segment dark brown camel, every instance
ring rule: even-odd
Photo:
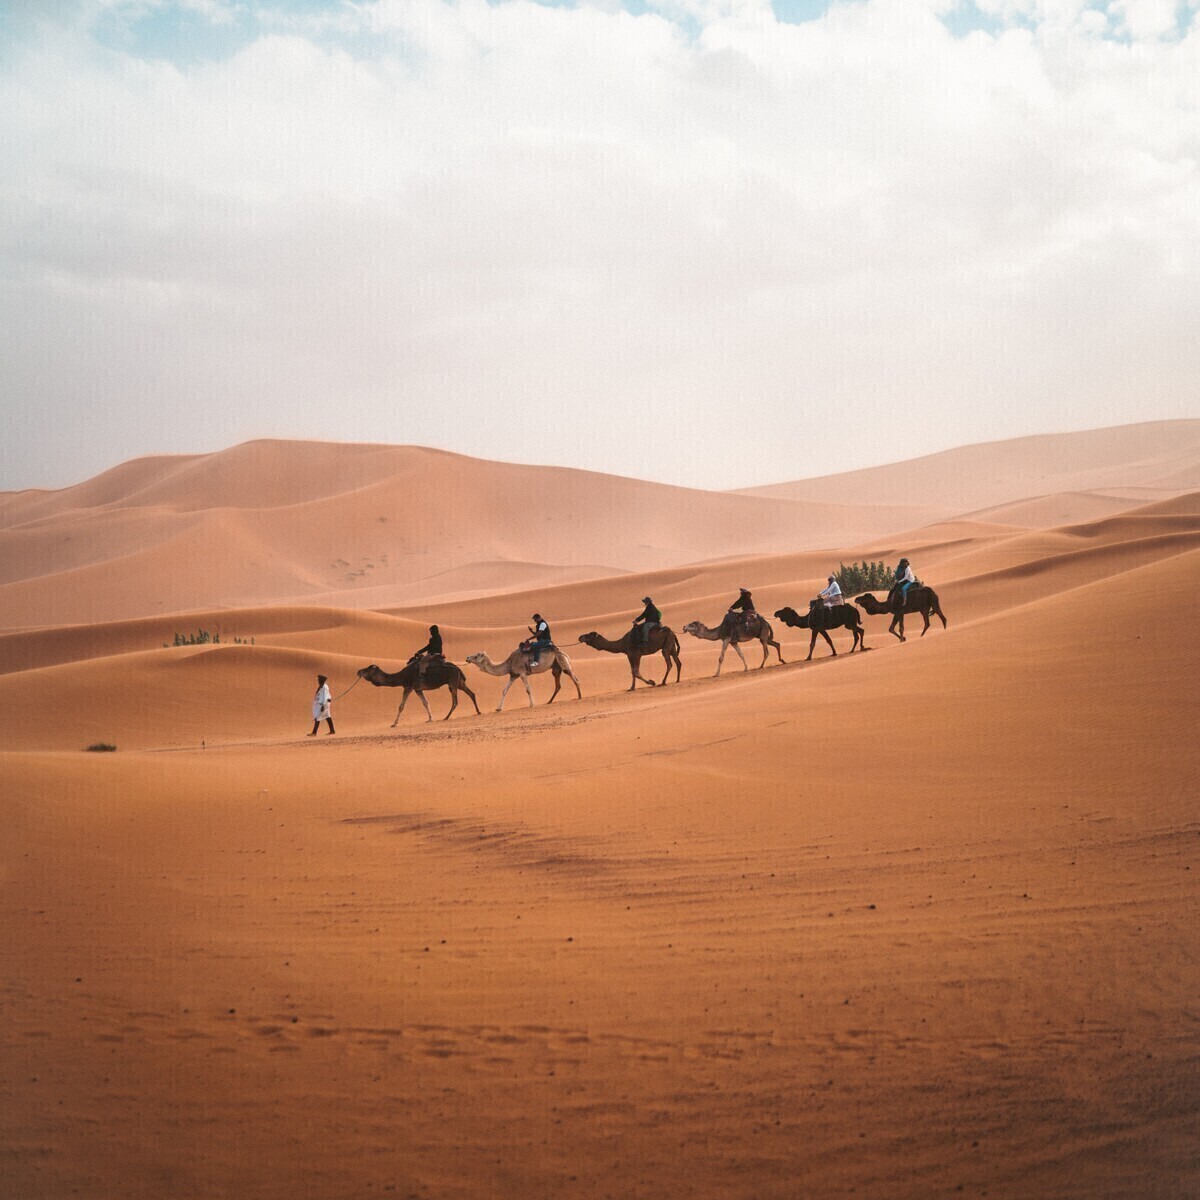
[[[881,602],[873,595],[868,593],[855,598],[855,602],[871,615],[890,615],[892,619],[888,632],[898,637],[901,642],[905,641],[904,630],[904,614],[920,614],[924,620],[923,637],[930,627],[930,614],[938,615],[945,629],[947,623],[935,591],[927,585],[910,587],[906,595],[903,612],[897,612],[886,602]]]
[[[809,613],[802,615],[789,606],[777,611],[774,615],[785,624],[792,627],[811,630],[810,647],[806,662],[811,660],[818,634],[825,639],[833,655],[838,654],[826,630],[845,627],[852,632],[853,640],[851,654],[860,647],[865,650],[864,633],[859,612],[853,605],[846,603],[827,608],[822,604],[810,607]],[[815,624],[811,619],[815,612],[817,617]]]
[[[419,677],[419,663],[411,663],[396,673],[387,673],[374,664],[359,670],[356,675],[379,687],[402,687],[403,692],[397,715],[391,727],[395,728],[411,693],[415,691],[427,713],[427,720],[432,721],[432,715],[424,694],[424,690],[436,690],[442,687],[449,687],[452,698],[452,705],[444,720],[448,720],[457,707],[459,690],[464,691],[473,702],[478,716],[480,712],[475,695],[466,683],[464,673],[454,664],[444,660],[429,663],[423,680]]]
[[[681,676],[680,643],[674,632],[668,627],[660,625],[650,631],[649,639],[643,643],[641,629],[629,630],[620,640],[612,641],[595,632],[583,633],[579,639],[581,643],[602,651],[623,654],[627,657],[632,672],[630,692],[634,690],[639,679],[653,688],[655,681],[645,678],[640,671],[640,661],[644,656],[661,652],[667,668],[661,685],[666,685],[673,664],[676,670],[678,683]]]

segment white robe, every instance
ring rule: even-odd
[[[327,684],[322,684],[317,691],[312,702],[312,714],[314,720],[328,719],[330,714],[329,709],[331,701],[331,694]]]

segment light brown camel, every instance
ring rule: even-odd
[[[669,627],[659,625],[651,631],[647,641],[643,642],[641,629],[632,629],[617,641],[612,641],[595,632],[583,633],[579,639],[581,643],[602,651],[623,654],[627,657],[632,675],[630,691],[635,690],[638,679],[650,686],[656,686],[654,681],[646,678],[640,673],[640,662],[643,656],[661,652],[666,668],[662,685],[666,685],[673,662],[679,683],[681,675],[680,645],[676,635]]]
[[[904,614],[920,614],[925,622],[921,637],[929,630],[931,613],[939,617],[945,629],[947,621],[941,610],[938,596],[932,588],[920,584],[907,590],[903,612],[897,612],[886,602],[881,602],[872,594],[864,594],[854,599],[869,615],[888,615],[892,617],[888,632],[904,641]]]
[[[464,691],[472,701],[478,715],[480,711],[475,695],[466,683],[464,674],[457,665],[444,661],[429,664],[423,681],[419,674],[419,664],[411,663],[397,673],[387,673],[374,664],[357,671],[358,677],[380,687],[403,687],[403,695],[392,728],[397,726],[410,694],[415,691],[427,713],[427,720],[432,721],[432,715],[423,690],[435,690],[447,685],[450,689],[453,703],[444,720],[448,720],[458,704],[458,690]]]
[[[488,674],[496,676],[508,676],[496,712],[501,711],[508,691],[514,681],[520,678],[525,687],[531,707],[535,706],[529,682],[529,675],[551,670],[554,680],[554,690],[548,703],[552,703],[561,688],[561,676],[564,671],[571,678],[577,689],[578,698],[582,699],[582,692],[567,655],[556,646],[551,645],[537,652],[532,662],[529,652],[516,649],[500,664],[493,663],[487,654],[482,652],[468,656],[466,660]]]
[[[693,621],[685,625],[683,632],[704,640],[721,641],[722,646],[715,677],[719,677],[727,649],[731,644],[743,664],[744,670],[748,670],[748,665],[738,645],[739,642],[760,641],[764,655],[759,669],[765,667],[768,655],[768,646],[776,648],[780,663],[784,663],[779,645],[775,640],[770,622],[755,612],[753,621],[746,622],[737,614],[727,613],[720,626],[712,630],[701,622]]]

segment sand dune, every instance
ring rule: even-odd
[[[1200,485],[1200,422],[1178,422],[965,448],[912,463],[739,494],[703,492],[578,471],[485,462],[421,448],[263,441],[208,455],[148,459],[116,468],[71,489],[0,496],[0,628],[107,621],[189,609],[285,603],[385,608],[479,596],[610,574],[651,572],[717,557],[771,555],[821,548],[839,555],[921,527],[969,517],[982,525],[1041,527],[1102,517]]]
[[[0,845],[0,1193],[24,1197],[662,1197],[940,1197],[1184,1198],[1200,1191],[1195,874],[1200,868],[1192,728],[1200,708],[1200,659],[1184,615],[1200,580],[1200,491],[1049,527],[1014,509],[1011,523],[963,512],[823,548],[790,545],[731,556],[728,508],[694,560],[639,571],[604,554],[611,513],[594,514],[591,560],[629,573],[586,578],[504,541],[519,517],[467,492],[459,519],[504,556],[461,558],[425,599],[403,575],[434,560],[414,532],[394,578],[319,591],[337,520],[371,511],[390,483],[353,487],[353,462],[424,471],[432,458],[357,447],[324,496],[296,500],[305,473],[255,482],[247,507],[213,504],[211,455],[130,465],[73,497],[24,495],[4,611],[25,630],[0,635],[0,753],[7,833]],[[619,634],[648,590],[677,629],[694,616],[714,622],[742,582],[763,609],[803,604],[835,560],[904,554],[938,590],[951,624],[901,645],[868,616],[867,653],[804,659],[808,636],[780,629],[788,665],[743,673],[732,653],[715,681],[716,646],[684,638],[684,683],[629,693],[625,660],[571,644],[589,627]],[[360,683],[335,703],[338,736],[306,740],[313,675],[322,670],[340,692],[368,660],[397,668],[437,618],[452,658],[512,647],[534,606],[550,614],[583,684],[531,710],[518,688],[495,715],[502,681],[465,668],[485,715],[464,700],[449,723],[428,724],[415,700],[393,732],[397,693]],[[116,619],[57,625],[55,590],[69,579],[91,586]],[[38,575],[37,539],[77,522],[96,542]],[[279,601],[299,588],[360,599],[404,596],[386,612]],[[163,648],[175,630],[221,628],[221,645]],[[182,610],[136,616],[159,599]],[[213,584],[209,607],[184,602]],[[155,543],[135,545],[143,517]],[[103,739],[116,754],[80,752]]]
[[[924,504],[951,508],[955,514],[965,514],[1054,494],[1116,490],[1141,503],[1200,488],[1200,419],[1156,422],[1065,434],[1036,436],[958,448],[905,462],[812,479],[743,490],[740,494],[776,497],[801,501],[851,496],[865,504]]]
[[[497,575],[507,574],[512,587],[589,574],[653,570],[731,552],[751,554],[849,542],[932,519],[933,510],[773,500],[697,491],[578,471],[489,463],[417,448],[258,442],[211,455],[148,460],[63,491],[8,496],[0,507],[0,557],[8,563],[0,580],[0,627],[97,622],[189,608],[326,601],[382,607],[493,590]],[[485,571],[465,571],[471,563],[492,565]]]

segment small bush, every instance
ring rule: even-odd
[[[117,749],[116,745],[109,743],[99,742],[90,745],[85,749],[90,752],[115,752]]]
[[[864,560],[859,564],[849,564],[841,563],[835,577],[844,595],[849,598],[867,591],[889,589],[894,581],[894,571],[883,562],[875,562],[869,563]]]
[[[201,629],[193,633],[186,633],[175,632],[173,645],[177,647],[211,644],[221,644],[220,633],[214,634],[207,630]],[[254,637],[248,639],[236,636],[233,639],[234,644],[254,644]]]

